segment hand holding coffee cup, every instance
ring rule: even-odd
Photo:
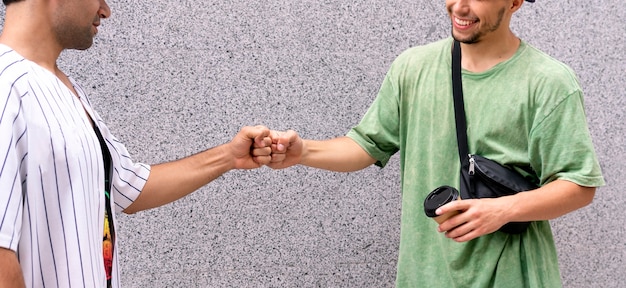
[[[439,225],[451,217],[459,213],[459,211],[451,211],[447,213],[441,215],[437,215],[436,212],[437,209],[442,206],[453,201],[461,200],[460,194],[458,190],[452,187],[448,186],[441,186],[429,193],[424,202],[424,208],[426,216],[433,218]]]

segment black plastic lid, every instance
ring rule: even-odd
[[[435,217],[437,216],[435,212],[438,208],[446,204],[459,198],[459,191],[453,187],[447,186],[441,186],[429,193],[424,202],[424,206],[425,214],[429,217]]]

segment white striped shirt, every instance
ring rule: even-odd
[[[24,58],[4,45],[0,45],[0,247],[16,250],[27,287],[105,287],[106,281],[103,260],[103,238],[105,201],[104,190],[104,171],[102,153],[98,140],[85,111],[89,114],[101,131],[111,153],[113,170],[112,195],[113,207],[118,211],[125,209],[137,198],[149,175],[151,166],[133,163],[125,147],[112,135],[99,116],[92,108],[83,90],[70,78],[80,98],[74,95],[53,73]],[[119,287],[118,257],[114,255],[113,272],[113,287]]]

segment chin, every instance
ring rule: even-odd
[[[79,43],[70,49],[79,50],[86,50],[93,46],[93,41],[89,41],[90,42],[81,43]]]
[[[92,46],[91,45],[89,46],[80,46],[68,48],[69,49],[74,50],[78,50],[83,51],[88,49]]]
[[[468,44],[474,44],[480,42],[480,38],[479,35],[460,36],[455,34],[454,31],[451,34],[453,39],[461,43]]]

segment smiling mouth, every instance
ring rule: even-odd
[[[454,18],[454,22],[459,26],[464,27],[469,26],[479,21],[475,20],[465,20],[455,17]]]

